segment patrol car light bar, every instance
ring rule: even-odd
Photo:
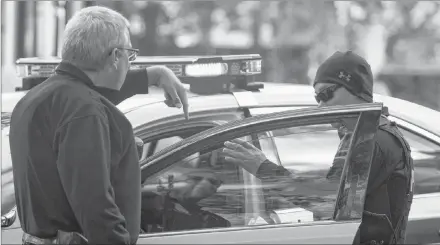
[[[214,76],[218,76],[227,74],[228,70],[228,65],[225,63],[210,63],[206,64],[193,64],[185,65],[185,74],[188,76],[195,77]]]
[[[239,75],[255,75],[261,73],[261,55],[228,55],[226,56],[216,56],[212,57],[204,56],[177,56],[139,57],[131,63],[131,68],[144,68],[156,65],[163,65],[169,68],[179,77],[210,77],[230,75],[234,76]],[[58,57],[44,59],[38,58],[26,58],[17,60],[16,65],[18,76],[23,78],[38,77],[48,77],[53,74],[55,69],[61,60]]]

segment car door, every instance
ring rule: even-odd
[[[202,244],[207,243],[225,244],[230,243],[352,243],[360,223],[373,149],[373,141],[383,104],[374,104],[302,109],[264,115],[248,118],[212,128],[183,140],[157,153],[141,162],[143,191],[152,192],[156,189],[168,189],[166,193],[176,199],[185,200],[196,197],[201,200],[197,203],[205,210],[224,220],[228,225],[222,226],[198,227],[192,225],[189,219],[180,223],[185,227],[170,231],[163,230],[149,231],[140,235],[137,244],[178,243]],[[354,122],[354,128],[345,144],[338,148],[344,148],[346,155],[339,167],[340,174],[333,181],[331,187],[316,190],[313,195],[306,196],[304,201],[304,195],[290,194],[297,191],[309,193],[308,189],[300,188],[304,182],[317,183],[321,181],[313,178],[297,178],[298,173],[310,173],[314,170],[298,171],[308,166],[293,166],[289,178],[276,178],[260,179],[241,168],[225,161],[221,154],[224,142],[239,138],[247,140],[258,148],[264,147],[259,137],[272,137],[267,132],[282,131],[289,133],[293,132],[300,136],[303,131],[310,132],[324,128],[328,129],[342,120]],[[208,189],[201,184],[205,179],[210,184]],[[188,178],[198,174],[198,181]],[[326,191],[330,195],[321,195],[320,191]],[[298,148],[301,152],[301,146],[297,145],[292,148]],[[222,181],[210,181],[218,178]]]
[[[395,122],[409,144],[411,148],[411,154],[414,162],[415,174],[414,198],[410,212],[408,225],[406,231],[406,242],[413,244],[421,244],[440,241],[440,206],[431,203],[438,203],[440,199],[440,138],[424,129],[406,120],[390,115],[389,119]],[[319,145],[319,154],[304,160],[304,158],[297,158],[292,161],[288,161],[288,164],[301,163],[306,163],[318,169],[324,167],[330,167],[331,162],[324,160],[334,154],[335,150],[332,141],[339,140],[330,134],[336,135],[338,132],[322,131],[314,132],[308,140],[309,144]],[[273,161],[282,164],[283,160],[289,157],[290,153],[289,149],[283,146],[297,144],[302,140],[292,134],[291,137],[272,137],[270,141],[264,143],[263,151],[267,154],[273,156]],[[299,108],[300,107],[273,107],[269,108],[251,108],[249,113],[253,116]],[[304,157],[311,153],[307,149],[301,153]],[[326,141],[326,145],[321,143]]]

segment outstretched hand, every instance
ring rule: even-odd
[[[239,139],[235,139],[231,141],[226,141],[224,144],[225,148],[223,150],[223,154],[227,162],[231,162],[241,167],[255,176],[260,166],[267,158],[263,152],[250,143],[246,141]]]
[[[170,107],[175,107],[179,108],[183,107],[184,115],[187,120],[189,119],[189,114],[188,107],[189,107],[186,89],[184,87],[179,78],[175,75],[173,71],[166,67],[163,67],[162,71],[163,71],[159,79],[158,86],[164,90],[165,96],[165,104]]]

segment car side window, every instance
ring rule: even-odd
[[[271,149],[266,147],[263,152],[268,155],[278,155],[279,163],[277,164],[282,166],[290,172],[292,180],[290,179],[287,187],[283,182],[282,177],[272,177],[270,181],[265,181],[264,186],[264,193],[266,208],[278,221],[278,223],[300,223],[331,219],[333,214],[341,176],[351,138],[351,134],[346,134],[340,139],[338,135],[338,131],[329,125],[310,125],[312,126],[295,127],[276,130],[270,132],[271,138],[261,134],[259,136],[259,142],[270,141],[276,146]]]
[[[169,137],[163,138],[157,140],[149,141],[144,142],[143,149],[143,151],[140,158],[141,161],[154,154],[179,141],[183,139],[182,137],[178,136],[173,136]]]
[[[196,230],[208,228],[219,228],[288,223],[303,223],[331,219],[335,209],[338,191],[347,152],[350,146],[351,134],[346,134],[341,142],[335,129],[328,125],[309,125],[262,132],[257,138],[250,136],[240,138],[253,145],[256,149],[260,148],[265,155],[276,164],[284,166],[292,175],[285,177],[270,176],[259,179],[234,163],[226,159],[221,146],[188,156],[146,181],[143,185],[142,214],[142,230],[147,233],[187,230]],[[360,218],[360,213],[342,219]],[[327,152],[324,156],[315,153],[319,151]],[[340,157],[334,162],[336,151]],[[277,151],[271,151],[276,147]]]
[[[203,152],[195,153],[175,163],[171,167],[164,170],[154,177],[147,179],[143,185],[141,226],[143,232],[150,233],[211,228],[219,228],[241,226],[245,224],[246,209],[245,204],[245,187],[242,172],[236,165],[225,162],[220,153],[221,148]]]

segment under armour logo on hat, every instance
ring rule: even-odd
[[[339,75],[338,77],[347,81],[348,83],[351,79],[351,75],[349,74],[345,74],[342,70],[341,72],[340,70]]]

